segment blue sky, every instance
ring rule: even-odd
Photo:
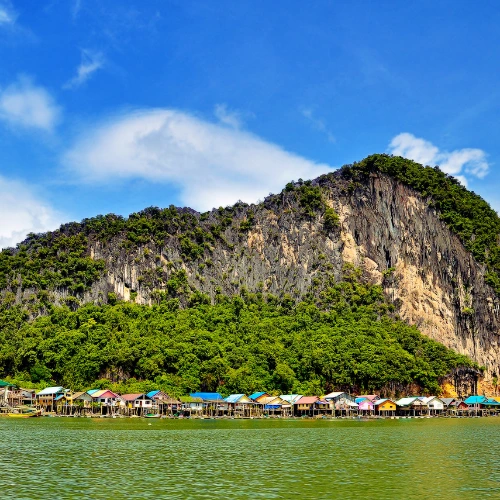
[[[111,212],[125,215],[149,206],[188,205],[201,211],[238,201],[254,202],[280,189],[291,179],[309,178],[377,152],[391,152],[443,167],[499,209],[498,181],[499,135],[500,12],[495,2],[374,2],[224,1],[156,0],[100,2],[92,0],[0,0],[0,246],[14,245],[29,232],[53,229],[63,222]]]

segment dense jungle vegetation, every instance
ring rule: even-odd
[[[244,290],[239,296],[229,297],[220,295],[213,306],[200,292],[191,295],[188,308],[180,310],[178,299],[165,298],[163,302],[152,307],[122,302],[105,306],[87,305],[72,312],[68,307],[50,307],[50,313],[31,322],[26,322],[26,314],[19,306],[3,308],[0,319],[3,326],[0,332],[0,373],[9,374],[21,384],[32,383],[39,384],[58,383],[73,389],[108,387],[120,391],[143,391],[157,387],[177,396],[196,390],[217,390],[225,394],[263,390],[287,393],[318,394],[335,389],[365,391],[379,390],[388,394],[414,390],[438,394],[440,380],[458,366],[475,366],[469,359],[422,335],[417,329],[391,317],[391,306],[385,300],[381,287],[362,283],[360,272],[347,265],[342,282],[336,283],[326,275],[316,294],[311,293],[297,305],[291,298],[249,293]]]
[[[341,168],[341,175],[345,178],[352,179],[354,187],[371,173],[378,172],[391,176],[418,191],[422,197],[429,199],[429,205],[436,208],[439,216],[460,239],[466,248],[473,254],[477,261],[485,264],[488,271],[486,280],[500,296],[500,218],[487,202],[478,195],[462,186],[455,178],[442,172],[438,167],[423,166],[415,162],[401,157],[378,154],[368,157],[360,162]]]
[[[361,282],[356,270],[349,269],[341,282],[324,282],[298,301],[286,295],[274,296],[262,293],[249,293],[240,282],[233,296],[216,295],[215,303],[188,284],[181,266],[192,263],[198,270],[214,265],[210,256],[217,244],[229,252],[246,245],[246,234],[254,225],[261,209],[310,220],[320,216],[326,235],[339,229],[339,216],[325,202],[325,190],[335,188],[354,197],[373,172],[386,174],[418,191],[474,256],[487,267],[486,281],[500,294],[500,218],[487,202],[435,167],[425,167],[406,159],[384,155],[374,155],[312,181],[289,182],[280,194],[270,196],[260,205],[251,207],[243,202],[201,214],[186,208],[149,208],[125,218],[111,214],[62,225],[58,230],[38,235],[32,234],[16,248],[0,251],[0,376],[10,375],[27,384],[60,383],[74,389],[104,384],[118,390],[139,391],[156,386],[178,395],[199,389],[229,392],[273,391],[319,393],[334,388],[363,391],[384,390],[386,394],[409,390],[413,383],[416,391],[437,392],[441,378],[458,366],[472,366],[471,360],[456,354],[394,318],[380,288]],[[95,243],[111,257],[111,267],[120,254],[146,260],[149,274],[141,277],[141,287],[149,289],[156,305],[151,307],[134,304],[136,290],[132,290],[127,304],[111,293],[99,298],[99,305],[81,305],[85,292],[106,273],[106,261],[91,256],[90,245]],[[161,251],[178,247],[177,257],[166,263]],[[56,293],[66,305],[53,306]]]

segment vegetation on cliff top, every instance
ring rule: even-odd
[[[255,208],[241,202],[231,206],[199,214],[190,209],[180,209],[173,206],[163,209],[151,207],[125,218],[112,214],[85,219],[80,223],[70,223],[53,232],[37,235],[32,234],[15,249],[6,249],[0,252],[0,291],[33,290],[39,302],[47,301],[47,290],[68,290],[71,302],[73,296],[79,297],[106,272],[105,260],[90,258],[90,245],[95,242],[103,249],[112,242],[118,246],[112,252],[129,251],[149,245],[157,255],[165,245],[179,244],[181,260],[188,262],[208,257],[215,244],[221,243],[232,249],[224,237],[224,232],[231,226],[234,234],[241,238],[256,222]],[[426,167],[404,158],[385,155],[372,155],[358,163],[343,167],[339,172],[320,177],[317,181],[302,181],[287,184],[281,195],[270,196],[263,204],[270,203],[273,209],[279,209],[285,197],[297,206],[296,216],[312,218],[322,214],[326,232],[334,231],[340,222],[334,210],[325,204],[323,192],[334,178],[350,180],[346,192],[353,193],[357,186],[362,184],[370,173],[381,172],[417,190],[437,211],[439,216],[458,237],[479,262],[484,263],[487,269],[486,281],[500,294],[500,217],[481,197],[465,188],[454,178],[444,173],[437,167]]]
[[[361,181],[369,174],[379,172],[390,176],[418,191],[423,198],[428,198],[431,206],[436,208],[439,216],[446,224],[460,239],[464,245],[473,255],[477,261],[486,265],[487,271],[486,280],[500,296],[500,218],[487,202],[478,195],[462,186],[457,179],[444,173],[437,167],[426,167],[407,159],[380,154],[368,156],[360,162],[342,168],[341,175],[354,181]]]
[[[311,394],[337,389],[363,392],[379,390],[387,394],[409,391],[438,393],[441,379],[458,367],[475,367],[469,359],[424,336],[415,328],[391,317],[392,306],[386,302],[381,287],[362,283],[359,271],[347,265],[342,282],[336,283],[326,274],[321,284],[316,280],[317,293],[310,293],[298,305],[290,298],[244,292],[239,296],[229,297],[219,295],[215,305],[210,305],[208,297],[198,293],[190,298],[190,307],[180,310],[178,300],[167,297],[154,307],[121,302],[105,306],[87,305],[73,311],[66,307],[51,307],[48,315],[29,322],[21,307],[4,307],[0,314],[0,374],[10,375],[20,381],[56,383],[78,390],[95,386],[134,391],[160,387],[173,394],[182,394],[196,390],[218,390],[225,394],[262,390]]]

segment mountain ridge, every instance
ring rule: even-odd
[[[149,208],[125,218],[113,215],[101,216],[62,226],[60,230],[30,237],[17,247],[0,252],[0,287],[3,304],[22,304],[32,319],[47,313],[52,304],[76,309],[87,303],[104,304],[121,300],[151,305],[175,298],[183,308],[198,299],[216,303],[218,296],[236,296],[245,291],[270,294],[298,302],[309,294],[320,274],[325,273],[340,282],[346,262],[362,269],[363,280],[381,286],[396,314],[431,338],[471,358],[486,369],[487,376],[494,379],[499,372],[498,361],[498,239],[499,217],[485,201],[436,168],[423,167],[406,159],[384,155],[372,155],[364,160],[313,180],[288,183],[280,194],[271,195],[258,205],[240,203],[201,214],[189,208]]]

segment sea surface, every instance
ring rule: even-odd
[[[500,417],[465,419],[410,419],[367,421],[329,420],[183,420],[70,418],[0,419],[0,499],[80,498],[97,499],[153,498],[184,499],[284,499],[295,498],[328,499],[332,498],[409,499],[500,498]]]

